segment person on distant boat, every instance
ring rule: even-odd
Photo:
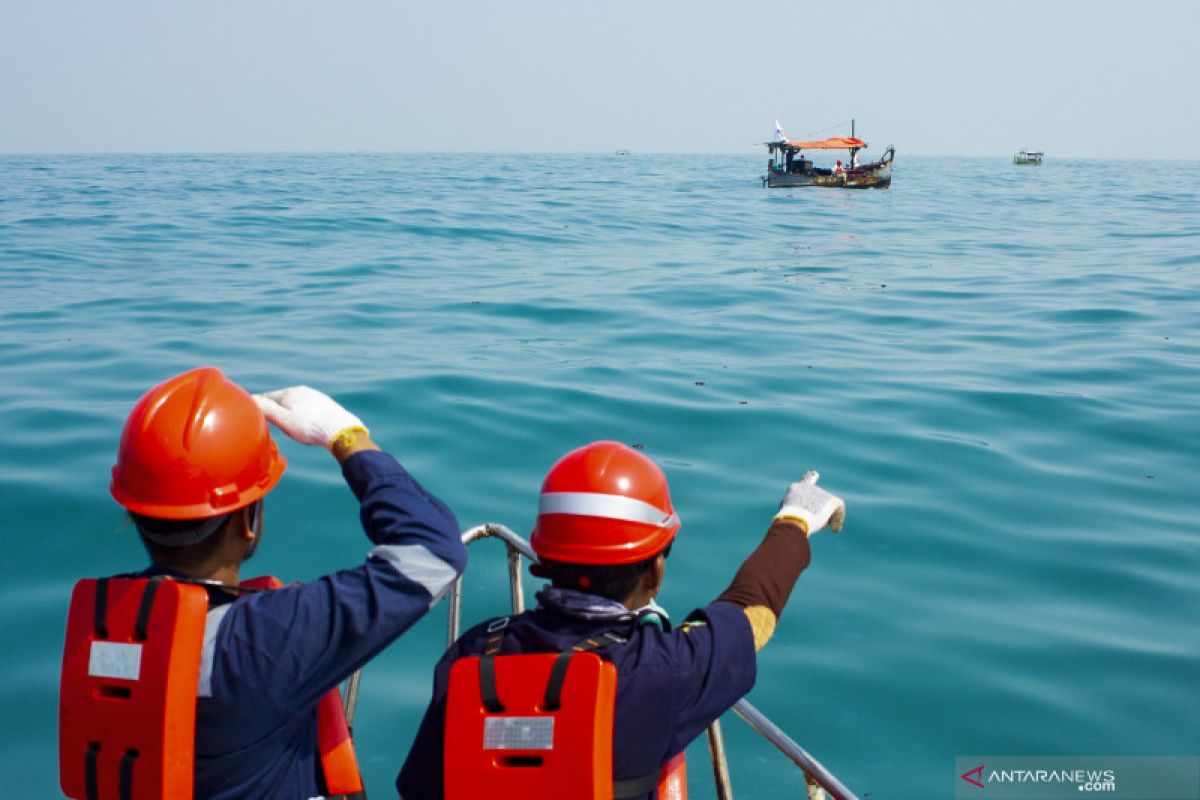
[[[321,392],[303,385],[252,396],[211,366],[188,371],[151,388],[132,409],[123,432],[110,488],[114,499],[128,511],[152,563],[148,570],[122,578],[148,579],[146,585],[201,583],[207,593],[207,615],[195,623],[204,629],[198,681],[175,689],[189,694],[195,708],[194,789],[196,798],[313,798],[324,794],[359,798],[362,788],[339,702],[327,709],[330,692],[423,616],[463,570],[467,558],[454,514],[375,444],[360,419]],[[245,591],[242,568],[262,539],[263,500],[281,478],[287,463],[270,437],[268,420],[294,440],[330,451],[359,502],[362,527],[374,546],[361,565],[270,591]],[[323,746],[329,712],[339,719],[350,761],[333,761]],[[121,607],[112,596],[119,580],[107,578],[109,588],[95,592],[101,621],[107,601],[114,615]],[[116,768],[101,764],[99,775],[115,784]],[[103,760],[106,747],[128,748],[130,743],[103,742],[96,749]],[[90,756],[91,781],[96,779],[96,756]],[[165,680],[165,676],[136,675],[134,679]],[[137,758],[129,767],[137,776]]]
[[[842,161],[840,159],[836,161],[836,165],[832,171],[833,176],[845,175],[845,171],[843,167]]]
[[[859,155],[858,150],[853,150],[851,157],[851,163],[850,165],[852,170],[858,168],[860,164]]]
[[[756,653],[770,639],[796,580],[810,562],[809,537],[826,526],[841,530],[844,502],[816,485],[817,472],[789,486],[765,538],[739,568],[731,584],[711,604],[693,612],[676,628],[654,601],[663,583],[667,559],[680,526],[663,472],[649,457],[623,444],[602,440],[569,452],[551,467],[543,483],[531,545],[540,560],[529,569],[551,583],[537,594],[537,607],[520,615],[487,620],[468,631],[448,649],[434,670],[433,696],[396,783],[403,800],[457,800],[463,797],[551,796],[533,787],[554,789],[554,796],[570,797],[589,792],[589,768],[606,760],[593,758],[592,743],[572,741],[564,719],[554,720],[564,730],[536,743],[538,715],[557,706],[584,715],[604,711],[595,696],[569,697],[572,672],[581,680],[587,664],[575,665],[593,652],[615,669],[615,713],[611,723],[611,769],[615,798],[667,797],[660,781],[671,780],[686,745],[748,692],[755,680]],[[560,677],[531,677],[529,660],[508,656],[550,654]],[[498,768],[506,746],[538,747],[520,769]],[[519,697],[540,698],[528,717]],[[507,707],[509,716],[486,716]],[[564,772],[539,774],[566,765]],[[505,745],[505,735],[519,740]]]

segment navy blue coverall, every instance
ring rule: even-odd
[[[361,504],[361,524],[374,546],[363,564],[304,583],[238,597],[211,591],[203,645],[197,703],[195,781],[196,797],[223,800],[254,798],[302,800],[320,795],[316,705],[321,697],[387,646],[430,609],[465,567],[466,554],[454,515],[441,501],[424,490],[391,455],[377,451],[360,451],[343,464],[344,477]]]

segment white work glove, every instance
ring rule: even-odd
[[[352,429],[368,432],[361,420],[352,414],[327,395],[307,386],[296,386],[253,395],[255,401],[266,417],[292,439],[305,444],[329,448],[339,434]]]
[[[774,519],[798,519],[804,526],[806,533],[810,536],[828,524],[835,533],[841,531],[845,513],[844,500],[815,485],[820,475],[815,471],[808,471],[800,482],[791,483],[780,505],[779,511]]]

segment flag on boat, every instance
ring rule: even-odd
[[[775,122],[774,133],[774,141],[779,142],[786,141],[786,135],[779,121],[776,118]]]

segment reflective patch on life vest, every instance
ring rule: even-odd
[[[104,641],[93,641],[91,645],[88,666],[88,676],[102,678],[111,678],[134,681],[139,679],[143,645],[135,643],[123,643]]]
[[[490,716],[485,718],[484,739],[483,748],[489,750],[553,750],[554,718],[547,716],[505,716]]]

